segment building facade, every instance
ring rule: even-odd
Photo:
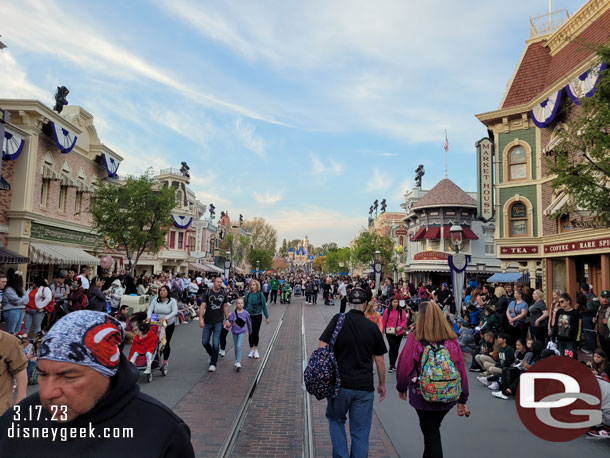
[[[560,190],[553,189],[547,163],[553,156],[553,149],[559,139],[558,134],[571,120],[580,117],[579,99],[592,95],[601,67],[591,47],[591,43],[607,43],[610,39],[610,1],[591,0],[560,26],[539,32],[534,26],[498,110],[476,115],[490,132],[494,146],[494,185],[497,256],[501,260],[503,269],[516,268],[528,272],[537,279],[535,285],[544,288],[549,300],[553,289],[560,289],[575,297],[579,284],[584,282],[592,284],[596,293],[603,289],[610,289],[610,229],[599,225],[583,208],[566,212],[571,197]]]
[[[405,248],[404,271],[408,280],[413,283],[432,281],[436,284],[452,281],[447,257],[454,253],[451,243],[449,230],[452,225],[459,224],[463,230],[463,245],[460,252],[470,256],[470,262],[467,271],[467,278],[475,277],[480,281],[500,271],[500,261],[495,257],[493,235],[495,228],[493,221],[482,222],[477,217],[476,193],[467,193],[446,177],[428,191],[417,188],[412,189],[405,194],[405,201],[401,206],[406,210],[406,217],[403,213],[403,223],[406,227]]]

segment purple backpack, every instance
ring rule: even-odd
[[[307,391],[319,400],[326,398],[335,398],[339,393],[341,383],[338,365],[333,350],[334,345],[345,320],[345,314],[341,313],[338,318],[337,323],[333,332],[329,345],[325,347],[316,349],[312,354],[304,373],[304,380]]]

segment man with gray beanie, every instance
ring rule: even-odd
[[[353,287],[347,296],[351,309],[345,316],[343,325],[338,334],[334,347],[334,352],[338,365],[341,383],[339,394],[334,398],[328,398],[327,403],[326,416],[329,422],[329,427],[334,456],[368,456],[369,438],[372,421],[374,394],[373,357],[376,365],[379,381],[377,387],[380,402],[386,396],[384,355],[387,351],[383,337],[377,325],[365,317],[363,309],[369,299],[367,291],[359,287]],[[325,347],[330,342],[340,314],[336,314],[331,320],[320,338],[319,347]],[[345,428],[345,424],[348,412],[350,420],[351,454],[349,453]]]
[[[139,372],[118,349],[124,338],[122,327],[117,320],[101,312],[89,311],[78,311],[66,315],[53,326],[41,343],[37,360],[39,392],[29,396],[0,417],[0,453],[2,457],[11,458],[42,456],[46,458],[71,456],[88,457],[105,457],[120,456],[128,450],[137,451],[138,456],[181,457],[194,457],[188,426],[168,408],[153,398],[141,392],[137,383]]]

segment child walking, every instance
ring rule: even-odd
[[[244,310],[244,302],[242,298],[236,299],[235,310],[230,315],[227,322],[225,324],[227,330],[230,330],[233,336],[235,353],[235,362],[234,366],[236,371],[241,370],[241,350],[244,336],[247,328],[248,333],[252,334],[252,323],[250,315],[247,311]]]
[[[131,363],[136,364],[136,360],[139,355],[145,355],[146,359],[146,368],[143,374],[150,374],[153,358],[153,354],[157,346],[158,340],[156,333],[150,331],[150,324],[146,322],[141,322],[138,326],[138,331],[134,339],[130,350],[129,359]]]

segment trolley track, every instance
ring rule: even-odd
[[[283,312],[261,361],[261,363],[242,403],[239,408],[230,428],[217,455],[223,458],[231,456],[240,440],[240,435],[243,429],[251,407],[256,398],[257,390],[261,385],[261,380],[266,369],[273,351],[276,349],[276,342],[285,322],[287,312],[296,305],[293,298],[293,305],[287,307]],[[303,391],[303,456],[307,458],[313,457],[313,437],[311,415],[311,407],[309,403],[309,396],[304,387],[303,383],[301,383]],[[301,301],[300,305],[300,332],[302,343],[300,350],[301,363],[300,367],[304,367],[307,361],[307,352],[305,344],[305,334],[303,305]],[[294,319],[294,314],[291,319]]]

